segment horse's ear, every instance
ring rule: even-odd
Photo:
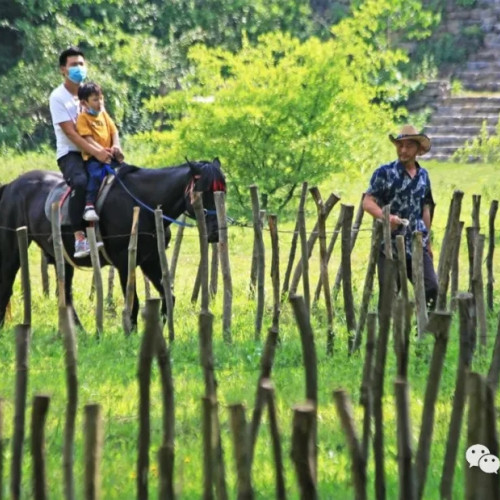
[[[215,157],[212,162],[216,167],[221,168],[221,164],[219,158],[217,157]]]
[[[190,171],[192,176],[199,175],[201,174],[201,169],[198,164],[191,162],[186,156],[185,158],[187,163],[190,169]]]

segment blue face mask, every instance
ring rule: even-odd
[[[80,84],[86,78],[87,74],[87,70],[86,66],[73,66],[69,68],[68,73],[68,79],[72,82],[76,84]]]
[[[88,107],[87,109],[86,107],[86,112],[92,116],[98,116],[100,113],[100,111],[97,111],[92,108]]]

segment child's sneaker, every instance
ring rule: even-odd
[[[87,205],[85,208],[84,212],[83,219],[90,222],[94,222],[99,221],[99,217],[97,214],[93,205]]]
[[[75,248],[74,257],[77,258],[82,258],[90,255],[90,249],[89,244],[86,238],[82,239],[79,239],[75,240]]]

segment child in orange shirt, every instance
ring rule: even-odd
[[[90,82],[81,85],[78,90],[78,95],[83,111],[77,116],[76,128],[79,134],[95,147],[108,150],[119,163],[125,159],[121,150],[118,131],[113,121],[105,110],[103,94],[99,85]],[[99,219],[94,206],[99,188],[104,175],[104,165],[96,159],[83,152],[82,153],[88,175],[88,181],[86,193],[86,204],[83,218],[88,221],[98,221]]]

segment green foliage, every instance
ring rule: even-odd
[[[362,45],[346,52],[343,37],[325,43],[313,38],[303,43],[286,35],[276,34],[262,37],[256,47],[246,43],[240,53],[232,54],[221,49],[210,49],[200,46],[191,51],[190,56],[197,70],[185,83],[185,89],[151,101],[148,107],[154,112],[168,112],[169,120],[162,124],[173,128],[139,138],[157,143],[158,161],[171,162],[186,155],[209,158],[219,156],[222,160],[239,202],[243,205],[247,204],[246,186],[255,182],[272,210],[280,209],[287,203],[298,185],[305,180],[312,184],[320,181],[331,172],[343,169],[360,169],[379,149],[377,135],[392,123],[391,112],[385,107],[371,104],[377,89],[365,82],[363,65],[357,63]],[[345,70],[351,57],[351,71]],[[359,120],[363,120],[363,128],[358,127]],[[202,100],[198,96],[210,97]]]
[[[463,163],[474,161],[479,161],[483,163],[498,163],[500,160],[500,121],[497,123],[496,132],[493,136],[489,134],[486,121],[483,121],[479,135],[469,141],[461,148],[456,151],[452,159],[455,161]]]
[[[256,46],[245,40],[241,51],[235,53],[219,48],[210,49],[200,44],[188,53],[195,71],[182,81],[182,89],[166,96],[151,99],[147,107],[160,118],[156,127],[161,131],[139,136],[138,140],[155,145],[157,154],[146,160],[155,163],[173,163],[186,156],[210,158],[219,155],[226,168],[233,192],[241,206],[247,206],[247,186],[256,182],[263,196],[263,204],[273,210],[280,210],[291,199],[297,186],[306,180],[311,184],[319,182],[331,172],[342,170],[358,171],[374,159],[381,161],[389,146],[380,140],[392,127],[394,114],[384,102],[401,99],[411,87],[404,90],[406,82],[398,66],[408,60],[403,50],[394,48],[387,27],[397,30],[407,26],[407,37],[423,36],[433,19],[413,2],[368,0],[350,16],[332,28],[333,38],[323,42],[313,37],[305,41],[279,33],[262,36]]]

